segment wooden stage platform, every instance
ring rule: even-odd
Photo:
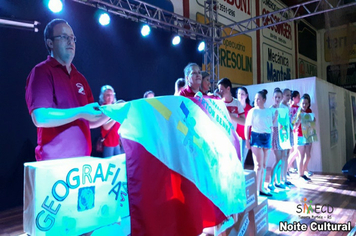
[[[269,231],[266,236],[277,235],[316,235],[320,236],[343,235],[356,235],[355,229],[356,217],[356,182],[349,182],[343,175],[319,174],[314,174],[311,178],[311,182],[307,183],[298,179],[296,175],[291,175],[291,182],[296,185],[289,190],[281,190],[268,200],[268,213]],[[22,205],[15,208],[0,212],[0,236],[8,236],[23,235],[22,216]],[[353,229],[352,233],[346,232],[315,232],[311,231],[309,226],[312,221],[319,221],[317,222],[329,221],[335,223],[345,223],[350,221]],[[301,214],[297,213],[298,209],[298,204],[302,204],[305,199],[314,210],[316,204],[323,205],[330,205],[333,212],[317,214],[309,212],[309,218],[305,218],[306,214]],[[304,232],[281,232],[279,229],[279,222],[287,221],[289,223],[298,222],[308,225],[308,230]],[[316,216],[318,218],[312,218]]]

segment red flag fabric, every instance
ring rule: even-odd
[[[202,232],[203,228],[213,226],[223,221],[226,217],[208,198],[201,193],[191,181],[183,177],[179,174],[171,170],[155,157],[151,154],[140,144],[124,138],[122,141],[126,149],[129,150],[126,154],[128,156],[126,165],[127,167],[128,187],[131,221],[131,234],[135,236],[140,235],[148,235],[197,236]]]

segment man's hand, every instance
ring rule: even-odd
[[[103,114],[104,113],[100,110],[100,106],[99,104],[95,102],[96,103],[91,103],[86,105],[82,107],[81,108],[80,117],[87,120],[91,122],[93,122],[97,121],[102,118]]]

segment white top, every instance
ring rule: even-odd
[[[252,126],[252,132],[261,133],[271,133],[272,131],[271,127],[273,126],[273,117],[275,110],[275,109],[266,108],[262,109],[261,109],[257,107],[253,107],[248,113],[247,118],[246,116],[245,126]]]
[[[244,109],[241,103],[235,98],[233,98],[231,102],[225,102],[226,107],[229,112],[237,117],[240,115],[244,114]],[[232,120],[232,125],[233,123],[235,129],[236,131],[237,123],[238,122],[233,121]]]

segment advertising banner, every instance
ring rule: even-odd
[[[302,20],[300,21],[299,21],[297,25],[298,29],[298,46],[299,44],[298,50],[299,54],[300,54],[310,59],[310,60],[317,61],[317,32],[311,27]]]
[[[311,63],[307,61],[300,58],[299,57],[298,64],[298,78],[303,78],[317,76],[317,65],[313,63]]]
[[[229,24],[247,19],[252,17],[252,7],[254,7],[254,0],[220,0],[218,3],[218,18],[220,23],[225,24]],[[204,15],[204,4],[205,0],[190,0],[189,2],[191,19],[195,19],[194,15],[198,12]]]
[[[331,65],[327,66],[327,81],[336,85],[344,87],[346,89],[356,92],[356,63],[350,63],[346,65]]]
[[[324,48],[325,52],[324,53],[326,62],[330,62],[332,61],[336,63],[351,59],[356,58],[356,41],[353,37],[356,33],[356,28],[352,26],[346,28],[334,29],[324,32]]]
[[[268,44],[264,43],[262,45],[262,62],[265,63],[263,67],[262,76],[262,82],[271,82],[282,81],[291,79],[292,69],[293,68],[292,61],[292,55],[285,51],[274,47]]]
[[[289,49],[292,49],[293,41],[293,22],[286,22],[278,25],[267,27],[269,28],[262,29],[262,33],[263,37],[272,41]],[[287,7],[277,1],[269,0],[262,0],[261,3],[261,15],[267,14]],[[285,12],[283,16],[281,14],[271,15],[266,19],[263,18],[262,21],[265,25],[273,24],[273,23],[288,19],[290,18],[288,12]]]

